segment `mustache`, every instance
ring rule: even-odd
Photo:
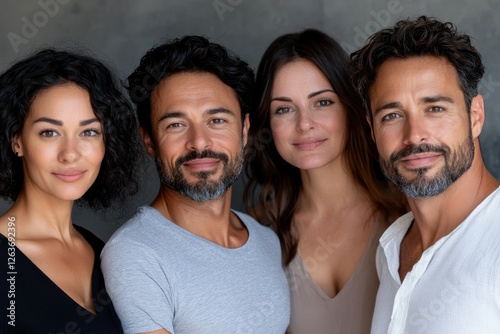
[[[410,145],[403,149],[404,150],[397,151],[392,154],[390,158],[391,162],[394,162],[412,154],[433,152],[445,154],[449,153],[449,149],[445,146],[438,145],[424,144],[419,145]]]
[[[175,165],[178,168],[184,163],[192,160],[206,158],[211,158],[218,159],[222,161],[226,164],[228,163],[229,159],[229,158],[226,154],[222,153],[215,152],[210,150],[205,150],[200,152],[198,151],[192,151],[176,160]]]

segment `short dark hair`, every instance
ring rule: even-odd
[[[214,74],[225,84],[234,90],[238,98],[243,119],[245,115],[253,110],[254,96],[254,73],[247,63],[219,44],[213,43],[204,37],[198,36],[185,36],[152,48],[142,57],[140,64],[128,78],[128,88],[130,97],[137,106],[137,113],[140,125],[151,135],[151,94],[162,79],[180,72],[201,72]]]
[[[352,53],[350,59],[352,78],[357,90],[361,94],[366,111],[370,114],[369,89],[375,80],[377,71],[381,64],[390,58],[397,58],[402,59],[411,57],[428,56],[444,57],[453,65],[457,72],[459,84],[464,95],[468,112],[472,100],[478,93],[478,85],[484,73],[484,69],[479,52],[473,47],[469,36],[458,32],[456,27],[450,22],[441,22],[431,17],[421,16],[414,20],[408,19],[397,22],[393,28],[384,29],[372,35],[368,40],[367,44],[359,50]]]
[[[126,195],[137,192],[137,177],[138,163],[144,153],[139,139],[137,122],[131,104],[121,90],[121,86],[112,73],[104,64],[94,58],[65,51],[58,51],[51,49],[44,49],[14,64],[0,76],[0,117],[2,121],[0,127],[0,196],[5,199],[16,200],[22,188],[24,179],[21,159],[16,157],[12,149],[12,142],[16,135],[20,135],[24,123],[34,99],[43,91],[55,86],[73,83],[89,92],[93,112],[102,124],[105,147],[105,153],[97,179],[79,201],[93,208],[107,208],[116,200],[124,200]]]

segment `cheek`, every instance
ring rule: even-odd
[[[278,151],[281,153],[283,149],[287,144],[290,138],[291,134],[290,127],[286,126],[287,125],[282,122],[271,122],[271,130],[274,141],[274,143]]]
[[[401,149],[401,147],[398,148],[398,140],[395,134],[383,133],[374,133],[374,137],[373,139],[380,157],[386,161],[390,155],[396,151]]]
[[[34,166],[38,168],[42,168],[45,166],[50,166],[54,164],[58,157],[58,149],[56,145],[50,145],[34,141],[29,143],[28,145],[24,145],[23,152],[23,159],[24,163],[27,167]]]
[[[102,142],[90,143],[85,145],[85,153],[89,160],[90,161],[95,164],[101,164],[105,154],[105,146],[104,142],[100,141]]]

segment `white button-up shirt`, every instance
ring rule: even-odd
[[[500,334],[500,188],[491,194],[457,227],[450,233],[440,239],[423,253],[419,260],[401,283],[399,273],[399,258],[401,241],[409,228],[413,219],[411,212],[401,217],[389,227],[380,239],[380,245],[377,251],[377,268],[380,280],[372,326],[372,333],[408,334],[419,333],[460,334]]]

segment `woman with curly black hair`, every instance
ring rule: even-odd
[[[42,333],[76,332],[87,333],[122,333],[121,325],[105,289],[99,258],[103,242],[87,230],[72,224],[71,212],[76,200],[92,208],[105,208],[137,191],[135,177],[142,150],[137,131],[137,124],[131,105],[119,89],[118,83],[105,65],[92,58],[63,51],[43,50],[15,64],[0,76],[0,183],[0,196],[15,202],[0,218],[0,259],[8,277],[1,279],[2,309],[8,312],[7,323],[0,328],[5,332]]]

